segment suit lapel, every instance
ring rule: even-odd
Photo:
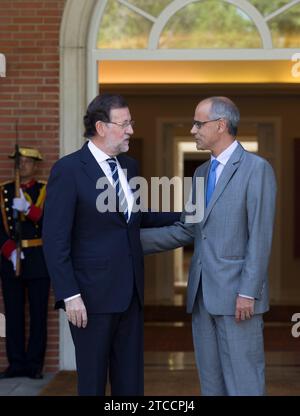
[[[83,168],[87,175],[96,183],[99,178],[105,176],[105,174],[88,148],[87,141],[84,145],[81,150],[80,160],[81,160]],[[125,157],[121,155],[117,157],[119,163],[123,170],[125,170],[126,176],[128,182],[134,175],[133,170],[129,168]]]
[[[202,225],[204,225],[213,207],[225,189],[228,183],[239,166],[241,157],[242,157],[244,151],[243,147],[239,144],[235,150],[226,164],[217,183],[214,191],[210,201],[205,211],[203,220]],[[208,169],[207,169],[205,187],[206,190],[207,182]]]
[[[94,185],[95,192],[101,192],[102,188],[97,191],[96,184],[100,178],[106,178],[105,174],[88,148],[87,143],[85,143],[81,150],[80,158],[83,170],[87,176],[91,179]],[[107,183],[109,187],[109,192],[116,193],[115,188],[111,185],[109,180],[107,178]],[[115,212],[122,218],[125,222],[125,216],[120,212]]]
[[[196,178],[204,178],[204,188],[206,191],[207,185],[208,175],[210,163],[210,161],[208,161],[201,165],[201,166],[197,173]],[[199,190],[194,188],[193,191],[193,197],[192,201],[194,205],[198,203],[202,203],[203,202],[195,199],[198,198],[199,198]],[[203,195],[204,199],[205,201],[205,195]],[[195,184],[192,186],[196,186],[196,181]],[[203,196],[201,195],[200,195],[201,197]]]
[[[96,188],[96,184],[99,178],[105,176],[104,172],[103,171],[90,151],[88,147],[88,142],[86,142],[82,148],[81,151],[80,155],[80,159],[82,164],[82,167],[84,171],[90,179],[94,182]]]
[[[88,143],[87,141],[81,149],[80,158],[82,167],[86,175],[92,180],[95,185],[96,190],[96,184],[99,178],[104,177],[105,174],[90,151],[88,147]],[[130,169],[131,165],[128,164],[126,156],[120,154],[117,158],[120,165],[123,170],[125,170],[126,176],[128,182],[136,175],[134,169]],[[135,217],[135,213],[132,211],[130,218],[129,223],[131,223]],[[125,222],[126,221],[124,216],[121,212],[117,212]],[[115,189],[111,186],[109,180],[108,182],[111,190],[115,192]]]

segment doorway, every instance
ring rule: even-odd
[[[197,167],[209,159],[211,153],[204,151],[197,151],[193,140],[190,136],[182,135],[183,131],[189,132],[191,128],[190,121],[184,120],[167,119],[158,121],[160,133],[158,137],[157,152],[157,159],[161,160],[160,173],[169,177],[178,176],[183,179],[185,177],[191,177]],[[274,169],[278,182],[278,188],[280,185],[280,118],[261,118],[250,117],[241,119],[238,138],[245,149],[267,159]],[[164,275],[164,283],[169,289],[169,303],[175,305],[184,305],[190,259],[193,253],[193,245],[182,248],[178,248],[159,257],[157,272],[158,276]],[[280,303],[281,252],[280,241],[280,199],[277,203],[276,218],[272,251],[269,268],[270,290],[270,303],[275,304]],[[183,206],[182,200],[176,202],[176,208],[181,211]],[[168,155],[167,160],[160,155]]]

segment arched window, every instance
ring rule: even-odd
[[[137,50],[146,49],[150,50],[157,49],[209,49],[213,48],[232,49],[264,49],[268,51],[268,57],[273,53],[273,59],[278,58],[281,53],[276,53],[276,49],[300,48],[300,0],[294,0],[180,0],[162,0],[158,1],[140,0],[101,0],[101,16],[98,15],[99,21],[99,28],[94,45],[98,49],[116,50],[121,49]]]
[[[300,51],[300,0],[136,0],[98,0],[90,24],[90,31],[88,41],[88,100],[93,97],[98,86],[98,61],[224,61],[237,60],[241,61],[278,60],[291,62],[292,56]]]
[[[206,0],[204,1],[191,3],[180,10],[170,18],[161,33],[159,41],[159,48],[187,49],[208,48],[262,48],[262,41],[256,26],[246,13],[234,5],[218,0]]]

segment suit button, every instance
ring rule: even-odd
[[[200,265],[201,265],[201,260],[198,259],[197,264]]]
[[[205,240],[207,237],[204,235],[202,235],[202,239]]]

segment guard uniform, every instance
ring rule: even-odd
[[[24,257],[21,261],[21,276],[16,277],[10,257],[16,247],[15,236],[15,228],[12,205],[15,194],[15,182],[8,182],[0,184],[0,200],[1,210],[0,223],[1,277],[6,319],[6,349],[9,366],[5,373],[4,377],[27,376],[40,379],[45,355],[47,335],[47,316],[50,281],[43,255],[41,234],[42,226],[43,209],[46,191],[46,182],[32,180],[27,183],[21,184],[21,188],[27,201],[31,204],[28,212],[20,214],[21,220],[21,244]],[[25,303],[28,293],[30,327],[28,340],[25,340]]]

